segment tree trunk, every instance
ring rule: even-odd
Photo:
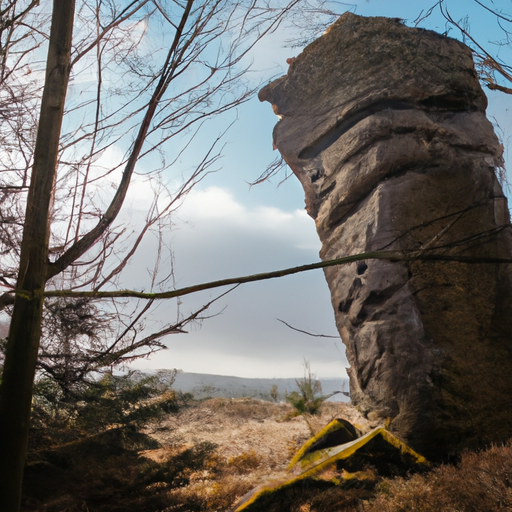
[[[70,69],[71,46],[75,0],[62,1],[54,0],[50,38],[45,79],[30,187],[28,195],[16,295],[5,358],[4,370],[0,390],[0,511],[5,512],[18,512],[20,504],[22,475],[26,454],[33,384],[41,330],[42,307],[48,257],[49,215],[56,172],[60,133]]]

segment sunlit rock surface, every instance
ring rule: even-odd
[[[274,130],[274,143],[304,187],[308,213],[314,218],[322,244],[321,256],[323,260],[382,249],[415,250],[440,254],[509,258],[512,254],[512,236],[507,203],[496,175],[502,164],[502,148],[485,113],[487,102],[476,75],[470,50],[464,44],[429,31],[404,27],[399,20],[361,17],[348,13],[292,61],[287,75],[267,85],[260,93],[260,100],[270,102],[280,119]],[[435,459],[469,446],[475,447],[512,436],[512,266],[505,264],[437,262],[397,262],[369,260],[326,269],[338,329],[347,349],[353,402],[373,421],[392,419],[390,430],[423,455]]]

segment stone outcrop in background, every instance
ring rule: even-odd
[[[512,235],[507,203],[496,175],[502,164],[502,148],[484,112],[488,102],[479,84],[470,50],[463,44],[430,31],[405,27],[398,19],[364,18],[347,13],[292,62],[287,75],[267,85],[260,93],[260,99],[270,102],[280,119],[274,130],[274,143],[304,187],[308,213],[314,218],[322,244],[322,260],[377,250],[414,250],[426,253],[504,258],[512,256]],[[374,422],[391,418],[391,431],[421,453],[434,460],[467,447],[476,447],[510,438],[512,430],[512,266],[507,264],[472,264],[442,261],[393,262],[381,260],[370,260],[326,269],[338,329],[347,349],[352,400]]]

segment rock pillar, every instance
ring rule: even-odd
[[[308,212],[315,220],[322,247],[320,255],[324,260],[377,250],[414,250],[425,253],[505,258],[512,256],[512,233],[506,200],[497,177],[502,164],[502,148],[485,113],[487,102],[475,72],[471,51],[464,44],[430,31],[405,27],[399,20],[361,17],[346,13],[291,63],[287,75],[267,85],[260,93],[260,99],[270,102],[280,119],[274,130],[274,143],[304,187]],[[417,451],[435,460],[464,449],[502,441],[512,436],[512,266],[507,264],[368,260],[325,270],[340,335],[346,346],[353,402],[373,421],[392,420],[390,429]]]

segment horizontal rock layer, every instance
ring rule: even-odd
[[[315,220],[322,244],[321,255],[323,260],[383,249],[414,250],[439,254],[506,258],[512,256],[512,235],[507,203],[495,173],[502,165],[502,148],[484,112],[488,102],[479,84],[470,51],[464,44],[430,31],[405,27],[398,19],[364,18],[346,13],[291,63],[288,74],[264,87],[259,98],[270,102],[280,119],[274,130],[274,143],[304,187],[308,212]],[[374,421],[391,418],[391,430],[420,453],[437,460],[468,446],[476,447],[511,437],[512,429],[512,266],[505,264],[468,264],[449,262],[397,262],[371,260],[326,269],[338,329],[347,349],[353,401]]]

